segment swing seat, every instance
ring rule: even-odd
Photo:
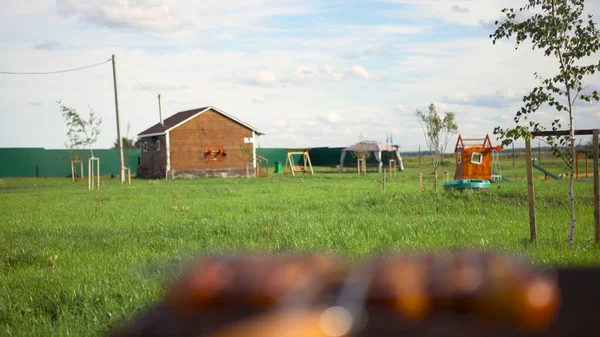
[[[293,166],[294,173],[295,172],[301,172],[306,173],[306,171],[304,167],[302,166]]]

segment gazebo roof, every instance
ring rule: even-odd
[[[344,148],[342,152],[350,151],[354,152],[355,151],[376,151],[374,152],[383,151],[392,151],[390,152],[397,151],[395,147],[381,142],[368,140],[366,141],[362,141],[354,145]]]

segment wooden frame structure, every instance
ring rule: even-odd
[[[90,157],[88,160],[88,190],[92,190],[96,188],[100,190],[100,158]],[[94,162],[96,164],[96,168],[94,171]],[[96,187],[94,180],[97,179]]]
[[[357,159],[357,172],[359,176],[363,176],[366,175],[366,160],[364,159],[359,159],[361,158]]]
[[[395,179],[397,172],[397,167],[396,160],[392,159],[390,159],[389,162],[389,172],[390,178],[394,177]]]
[[[307,163],[311,173],[314,177],[314,173],[309,154],[310,148],[305,149],[287,149],[287,153],[286,162],[284,168],[284,175],[289,167],[291,172],[294,177],[296,172],[303,173],[308,173],[307,168]],[[293,155],[302,155],[304,163],[304,165],[294,165]]]
[[[130,168],[128,167],[124,167],[124,175],[126,171],[127,173],[128,181],[128,185],[131,185],[131,175]]]
[[[256,159],[257,165],[256,164],[257,169],[256,174],[259,177],[268,177],[269,166],[268,163],[268,159],[259,155],[256,155]]]
[[[76,168],[75,164],[78,163],[79,163],[80,169],[80,178],[83,179],[84,179],[84,174],[83,161],[79,160],[72,160],[71,162],[71,166],[72,180],[74,183],[75,179],[76,172]]]
[[[588,170],[588,154],[586,151],[582,150],[577,150],[576,153],[576,168],[575,170],[576,180],[580,180],[579,175],[579,155],[582,154],[584,155],[585,161],[585,178],[586,180],[589,179]]]
[[[595,235],[595,240],[596,244],[600,244],[600,196],[599,173],[599,141],[598,139],[599,129],[587,129],[583,130],[575,130],[574,135],[593,135],[593,173],[594,195],[594,213]],[[530,227],[530,239],[533,244],[537,239],[537,233],[535,209],[532,158],[531,143],[531,139],[526,139],[526,164],[527,174],[528,196]],[[571,132],[563,130],[558,131],[539,131],[531,133],[532,137],[563,136],[568,136]]]

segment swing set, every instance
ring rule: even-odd
[[[288,168],[294,177],[298,173],[308,173],[308,168],[310,168],[310,174],[314,176],[314,173],[309,154],[310,148],[305,149],[287,149],[287,153],[286,162],[284,168],[284,174],[287,172]],[[303,165],[296,165],[293,156],[295,155],[301,155],[303,160]]]

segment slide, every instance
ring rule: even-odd
[[[536,164],[536,159],[533,159],[532,162],[532,166],[538,170],[551,177],[554,179],[558,180],[562,179],[562,178],[550,172]]]

